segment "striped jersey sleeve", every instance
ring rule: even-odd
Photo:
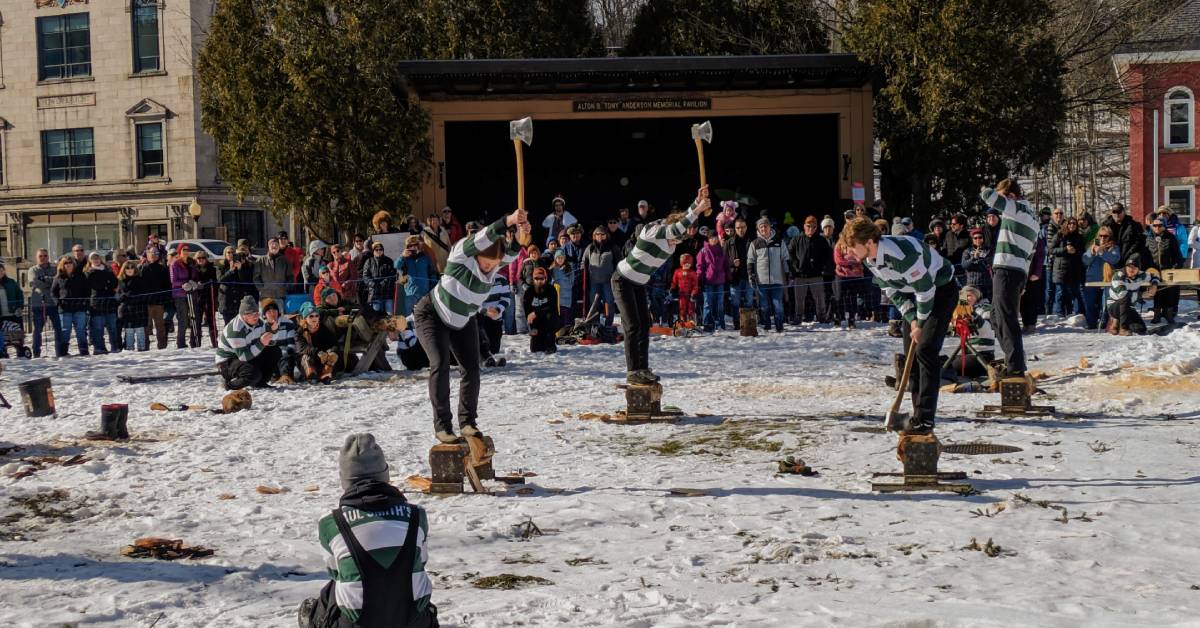
[[[271,346],[278,347],[286,354],[295,352],[296,339],[298,330],[296,323],[291,319],[287,317],[281,317],[278,321],[276,330],[272,335]]]
[[[252,327],[246,324],[241,316],[236,316],[223,329],[219,339],[215,354],[215,362],[219,364],[231,359],[236,359],[242,361],[250,361],[259,355],[264,347],[260,339],[265,330],[261,321]]]
[[[443,274],[432,294],[433,303],[440,319],[448,326],[454,329],[462,329],[479,310],[490,293],[499,271],[516,257],[514,243],[510,243],[500,264],[489,273],[482,272],[475,255],[505,237],[506,224],[503,218],[480,231],[472,238],[464,238],[454,245],[449,254]]]
[[[1131,278],[1125,275],[1124,268],[1114,272],[1109,293],[1107,304],[1112,305],[1119,303],[1127,298],[1130,302],[1135,302],[1140,296],[1143,289],[1152,285],[1156,286],[1160,284],[1159,278],[1143,271]]]
[[[1037,215],[1027,201],[1012,199],[1002,196],[992,188],[981,189],[980,195],[985,204],[1001,213],[1001,222],[994,253],[993,267],[1013,269],[1028,274],[1031,262],[1036,250],[1040,226]]]
[[[617,272],[624,278],[638,285],[647,285],[654,272],[670,259],[675,247],[671,242],[681,239],[686,233],[689,226],[698,219],[697,203],[693,202],[683,218],[674,224],[666,225],[660,222],[647,225],[639,236],[630,252],[617,266]]]
[[[432,593],[432,584],[425,570],[428,558],[426,544],[428,525],[427,515],[423,509],[412,504],[399,504],[385,510],[369,511],[346,506],[341,507],[351,532],[365,551],[384,568],[389,567],[401,553],[411,520],[415,516],[419,523],[416,541],[417,546],[411,573],[413,600],[417,612],[423,611],[428,604]],[[363,607],[364,591],[361,576],[350,549],[338,529],[333,515],[324,515],[318,524],[320,543],[326,554],[327,571],[334,584],[335,600],[343,615],[352,622],[357,621]]]
[[[995,337],[993,328],[990,322],[992,313],[992,307],[990,303],[984,301],[976,304],[973,320],[977,332],[968,338],[968,343],[978,352],[995,352]]]
[[[863,262],[875,277],[875,282],[909,322],[916,320],[921,325],[932,313],[933,303],[937,288],[953,280],[953,268],[938,253],[922,242],[910,236],[882,236],[879,242],[876,259]]]
[[[507,279],[498,274],[485,300],[481,309],[486,310],[494,307],[501,316],[505,312],[512,302],[512,292],[511,287]]]

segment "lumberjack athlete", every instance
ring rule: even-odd
[[[1020,305],[1033,256],[1037,247],[1039,235],[1039,219],[1029,203],[1021,198],[1021,188],[1014,179],[1004,179],[993,189],[986,187],[981,188],[980,196],[987,205],[1002,214],[993,261],[993,322],[996,339],[1005,357],[1004,376],[1024,377],[1026,367],[1021,328]]]
[[[935,422],[940,381],[940,353],[958,298],[958,291],[953,280],[953,268],[934,250],[916,238],[905,236],[882,236],[878,226],[863,217],[846,224],[838,245],[863,261],[865,267],[875,275],[875,282],[910,324],[910,331],[904,340],[904,352],[916,351],[910,382],[915,381],[913,412],[906,425],[895,427],[908,434],[927,434],[932,432]]]
[[[480,377],[479,334],[475,318],[491,290],[498,270],[517,256],[518,242],[507,241],[505,234],[508,226],[518,226],[518,241],[528,243],[531,230],[525,210],[519,209],[468,238],[462,239],[453,246],[448,256],[443,276],[431,292],[419,300],[413,311],[416,333],[429,359],[431,369],[428,387],[434,414],[434,431],[439,441],[446,443],[459,442],[453,431],[449,389],[449,360],[451,352],[462,369],[458,414],[460,433],[465,436],[477,436],[481,434],[476,424]]]
[[[631,247],[628,255],[619,263],[611,281],[614,299],[621,314],[627,367],[627,382],[631,384],[652,384],[660,378],[648,369],[648,352],[649,334],[652,318],[649,311],[646,286],[652,274],[671,258],[673,251],[692,223],[703,213],[710,211],[707,185],[700,189],[697,197],[686,213],[674,213],[661,220],[644,225]]]

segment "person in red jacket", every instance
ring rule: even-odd
[[[299,280],[304,254],[302,250],[291,242],[286,231],[280,231],[277,236],[280,246],[281,253],[288,262],[293,286],[290,286],[289,292],[293,291],[296,285]]]
[[[693,255],[686,253],[680,257],[680,268],[676,269],[672,278],[671,289],[679,299],[679,316],[681,321],[691,322],[694,327],[695,319],[695,298],[699,296],[699,275],[693,268]]]

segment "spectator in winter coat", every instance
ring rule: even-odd
[[[1061,207],[1056,207],[1052,210],[1044,207],[1041,212],[1043,222],[1042,227],[1042,235],[1047,245],[1047,251],[1043,276],[1046,289],[1045,304],[1045,310],[1047,314],[1054,313],[1055,306],[1060,300],[1061,287],[1055,280],[1054,265],[1057,260],[1053,253],[1053,246],[1058,235],[1062,230],[1065,224],[1064,211]]]
[[[430,215],[421,233],[424,246],[424,252],[432,259],[436,271],[439,275],[444,271],[449,252],[454,242],[449,231],[441,222],[440,218],[435,215]]]
[[[389,483],[390,471],[384,455],[371,434],[352,434],[347,437],[339,455],[339,471],[343,493],[333,514],[323,516],[318,525],[320,545],[326,554],[326,566],[331,579],[321,590],[319,597],[306,599],[298,610],[300,628],[335,628],[341,626],[391,626],[409,628],[427,628],[437,625],[437,609],[430,601],[433,586],[424,569],[428,559],[426,543],[428,517],[423,509],[407,501],[402,493]]]
[[[166,258],[167,252],[165,245],[161,241],[158,234],[153,232],[148,235],[147,243],[143,250],[142,256],[145,260],[149,258],[149,253],[153,248],[157,253],[157,257],[160,261]],[[78,247],[76,254],[76,261],[77,265],[86,263],[84,259],[78,254],[83,251],[83,247]],[[78,270],[75,272],[83,272]]]
[[[169,271],[159,253],[157,248],[146,249],[145,260],[140,269],[143,284],[147,294],[147,315],[148,321],[146,333],[148,339],[152,332],[156,339],[156,347],[160,350],[166,348],[168,343],[168,333],[166,321],[166,304],[173,304],[172,287]]]
[[[693,269],[694,264],[692,255],[685,253],[680,259],[680,266],[673,274],[671,285],[672,294],[679,302],[679,320],[685,323],[695,323],[696,315],[696,302],[700,295],[700,282],[698,273]]]
[[[1118,203],[1113,206],[1109,218],[1103,223],[1112,230],[1117,245],[1121,252],[1122,258],[1119,265],[1124,266],[1126,262],[1132,255],[1137,254],[1144,257],[1145,243],[1144,233],[1133,218],[1127,214],[1123,204]]]
[[[88,323],[87,319],[90,290],[87,279],[83,274],[76,273],[74,269],[76,262],[75,257],[64,255],[58,262],[55,278],[52,284],[51,291],[59,305],[62,321],[63,333],[58,350],[58,355],[67,356],[71,330],[75,331],[79,354],[85,356],[89,354],[87,333]]]
[[[1096,241],[1083,255],[1084,276],[1087,283],[1111,281],[1111,277],[1120,260],[1120,252],[1110,227],[1104,225],[1098,229]],[[1104,307],[1106,288],[1085,286],[1083,292],[1087,329],[1098,329],[1102,316],[1107,317],[1107,313]]]
[[[298,327],[296,338],[296,350],[302,377],[309,382],[327,384],[331,384],[336,372],[340,373],[354,366],[355,358],[350,354],[350,365],[343,362],[337,334],[334,330],[333,325],[325,323],[321,311],[305,302],[299,310]]]
[[[147,316],[147,301],[141,278],[138,274],[137,263],[129,259],[122,265],[117,287],[116,297],[118,304],[117,314],[118,326],[121,331],[123,347],[130,350],[148,351],[148,341],[146,336]]]
[[[970,233],[967,228],[967,218],[962,213],[951,216],[949,228],[942,237],[941,250],[946,258],[951,261],[961,260],[965,251],[971,247],[973,243]],[[965,270],[958,266],[955,275],[961,278],[964,274]]]
[[[1165,218],[1161,214],[1154,217],[1151,224],[1151,234],[1147,239],[1147,249],[1149,253],[1149,267],[1161,271],[1183,267],[1183,258],[1180,252],[1180,247],[1175,235],[1167,229]],[[1156,291],[1154,298],[1154,312],[1152,324],[1156,324],[1165,318],[1169,323],[1174,324],[1178,308],[1180,289],[1176,286],[1165,286]]]
[[[272,363],[270,354],[264,354],[264,350],[271,344],[273,337],[261,321],[257,303],[251,296],[245,296],[239,305],[238,316],[224,326],[215,354],[215,362],[227,390],[236,390],[248,387],[258,388],[267,386],[267,378],[276,365]]]
[[[385,210],[379,210],[372,218],[372,226],[374,230],[374,234],[384,234],[399,233],[399,230],[394,226],[394,222],[391,214]]]
[[[281,302],[287,294],[287,288],[294,280],[289,278],[291,273],[289,261],[282,255],[279,241],[273,238],[268,241],[268,253],[257,260],[254,264],[254,280],[258,293],[264,298],[271,298]]]
[[[1156,216],[1164,221],[1165,232],[1173,235],[1179,245],[1181,263],[1187,259],[1188,255],[1188,248],[1187,241],[1188,235],[1187,228],[1179,220],[1171,206],[1167,205],[1162,205],[1156,211]],[[1153,235],[1153,227],[1152,227],[1149,235]]]
[[[538,268],[544,268],[541,253],[541,249],[535,244],[530,244],[526,249],[527,256],[521,267],[520,276],[521,286],[519,291],[523,298],[524,292],[533,286],[534,270]],[[524,314],[527,317],[528,312],[524,312]]]
[[[925,241],[935,250],[945,258],[947,253],[943,247],[944,237],[947,232],[945,222],[939,218],[934,218],[929,225],[929,230],[925,237]]]
[[[739,218],[737,211],[739,205],[738,201],[728,200],[720,202],[721,213],[717,215],[715,222],[716,224],[716,232],[723,247],[729,239],[733,237],[736,223]]]
[[[832,274],[833,262],[833,253],[826,240],[817,231],[817,222],[815,217],[809,216],[804,220],[803,233],[793,238],[789,244],[788,249],[794,295],[795,313],[793,319],[796,325],[803,321],[806,298],[811,294],[815,308],[812,319],[822,323],[826,322],[825,288],[824,283],[827,274]]]
[[[53,340],[57,358],[63,356],[57,352],[61,347],[63,334],[62,323],[57,301],[54,296],[52,289],[57,267],[51,265],[47,249],[42,248],[37,251],[35,264],[28,269],[28,282],[30,289],[30,307],[34,323],[33,352],[34,357],[40,357],[43,332],[46,321],[50,322],[54,332]]]
[[[278,302],[268,298],[260,302],[261,316],[266,331],[272,334],[271,341],[264,349],[264,362],[269,365],[274,364],[274,368],[266,375],[272,382],[287,385],[294,384],[295,369],[297,365],[297,357],[296,340],[298,332],[298,326],[293,320],[282,315]]]
[[[1082,236],[1078,230],[1078,219],[1071,218],[1063,221],[1050,246],[1050,254],[1054,260],[1052,280],[1057,286],[1058,303],[1054,304],[1056,314],[1064,317],[1085,311],[1081,290],[1083,278],[1083,263],[1082,258],[1085,248]]]
[[[1123,268],[1115,272],[1112,279],[1107,306],[1109,317],[1108,330],[1110,334],[1126,336],[1133,334],[1146,334],[1146,327],[1136,307],[1137,300],[1154,297],[1160,282],[1158,278],[1141,270],[1142,262],[1140,255],[1136,254],[1127,258]]]
[[[7,276],[7,271],[4,261],[0,258],[0,325],[15,330],[23,330],[22,319],[22,310],[24,306],[24,295],[18,282],[12,278]],[[0,332],[0,357],[7,357],[7,352],[5,334]]]
[[[709,233],[707,245],[702,249],[697,259],[697,272],[703,284],[703,323],[705,331],[711,332],[718,328],[722,330],[726,329],[724,299],[729,264],[724,251],[720,245],[720,238],[714,229]]]
[[[466,232],[463,225],[454,214],[452,209],[448,206],[442,208],[440,215],[441,226],[447,231],[449,238],[448,243],[451,247],[459,241],[465,236]]]
[[[303,293],[311,292],[319,280],[319,271],[321,267],[326,266],[326,254],[328,249],[328,245],[320,239],[315,239],[309,243],[308,250],[308,255],[303,262],[302,269]]]
[[[345,245],[334,244],[330,247],[331,259],[328,265],[335,283],[339,286],[339,292],[343,302],[353,305],[358,303],[358,289],[359,279],[358,268],[346,251]]]
[[[200,342],[197,326],[193,324],[192,315],[192,309],[189,297],[196,287],[196,274],[185,249],[181,244],[181,249],[169,266],[169,270],[172,287],[172,295],[179,323],[176,336],[176,347],[182,349],[188,346],[195,348],[199,347]],[[186,341],[190,334],[190,344]]]
[[[93,252],[88,257],[89,267],[85,272],[89,289],[89,314],[90,336],[94,353],[105,354],[109,352],[104,343],[104,333],[107,331],[112,352],[116,353],[121,350],[119,331],[117,326],[116,277],[98,252]]]
[[[543,352],[551,354],[556,352],[556,333],[560,328],[560,319],[558,311],[558,295],[550,284],[547,270],[538,266],[532,270],[532,285],[526,289],[523,297],[527,323],[529,327],[530,345],[529,349],[531,353]]]
[[[568,259],[566,253],[560,248],[554,253],[553,262],[549,270],[551,285],[557,289],[559,296],[559,309],[561,327],[569,327],[573,321],[573,292],[576,274]]]
[[[994,252],[999,239],[1001,219],[1001,212],[994,208],[989,207],[986,211],[984,217],[984,226],[982,227],[984,236],[984,247]]]
[[[748,248],[746,263],[751,282],[757,286],[761,320],[768,328],[773,320],[777,332],[782,333],[784,324],[783,297],[783,285],[787,281],[786,268],[788,256],[780,244],[768,218],[763,217],[757,221],[757,230],[759,235]]]
[[[967,347],[974,350],[977,359],[971,356],[970,352],[961,346],[964,341],[961,337],[948,336],[945,343],[951,351],[960,351],[959,359],[948,365],[943,377],[952,380],[958,377],[964,377],[972,379],[988,376],[986,365],[994,361],[995,339],[990,320],[992,309],[991,305],[977,288],[968,285],[959,290],[959,305],[954,311],[953,320],[956,324],[960,319],[965,319],[967,336],[965,340]],[[953,329],[959,331],[957,323]]]
[[[974,287],[981,291],[982,299],[990,300],[992,284],[991,276],[993,252],[987,248],[985,241],[986,237],[984,228],[975,228],[970,231],[971,237],[971,246],[962,252],[960,259],[960,266],[964,273],[964,279],[965,285]]]
[[[754,238],[750,236],[747,224],[743,218],[735,220],[731,234],[725,239],[724,250],[729,265],[728,280],[732,308],[735,313],[741,308],[751,306],[753,301],[751,294],[747,260],[750,246]]]
[[[561,195],[555,197],[552,202],[553,208],[551,213],[545,217],[541,224],[543,228],[547,230],[546,243],[557,239],[559,234],[579,222],[571,213],[565,210],[565,199]]]
[[[596,227],[593,232],[593,241],[583,251],[583,259],[587,289],[587,303],[589,308],[596,295],[600,295],[600,324],[604,326],[612,325],[615,318],[616,308],[611,283],[618,254],[609,243],[608,231],[603,227]]]
[[[322,305],[322,296],[326,289],[332,289],[339,294],[339,304],[342,286],[337,282],[328,266],[323,265],[319,268],[317,282],[312,291],[312,302],[319,307]]]
[[[835,243],[833,247],[833,257],[835,273],[834,288],[834,298],[840,309],[841,318],[848,329],[856,329],[856,317],[858,310],[858,301],[863,292],[864,280],[864,270],[862,262],[851,253],[843,249],[839,244]]]
[[[250,296],[258,301],[258,293],[254,279],[254,265],[241,253],[234,253],[229,266],[219,278],[218,308],[223,318],[222,328],[238,316],[239,305],[246,296]],[[147,268],[143,267],[143,278]]]
[[[362,279],[366,293],[366,301],[375,310],[389,314],[394,313],[394,302],[397,274],[393,260],[385,255],[383,244],[375,241],[372,245],[372,257],[363,265],[362,274]]]
[[[291,281],[291,287],[295,289],[288,292],[302,293],[304,253],[300,248],[290,241],[287,231],[278,231],[277,238],[280,243],[280,250],[282,255],[288,262]]]
[[[439,273],[432,259],[423,251],[420,239],[415,236],[409,236],[406,240],[405,248],[400,258],[394,263],[399,275],[399,281],[403,288],[404,297],[399,308],[400,312],[406,316],[410,314],[417,301],[430,291],[437,284]]]

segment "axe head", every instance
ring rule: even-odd
[[[707,143],[711,143],[713,135],[713,129],[710,121],[706,121],[700,124],[694,124],[691,128],[691,134],[693,139],[701,139]]]
[[[510,140],[519,140],[523,142],[527,145],[531,145],[533,136],[533,129],[531,117],[526,117],[518,120],[510,121]]]

